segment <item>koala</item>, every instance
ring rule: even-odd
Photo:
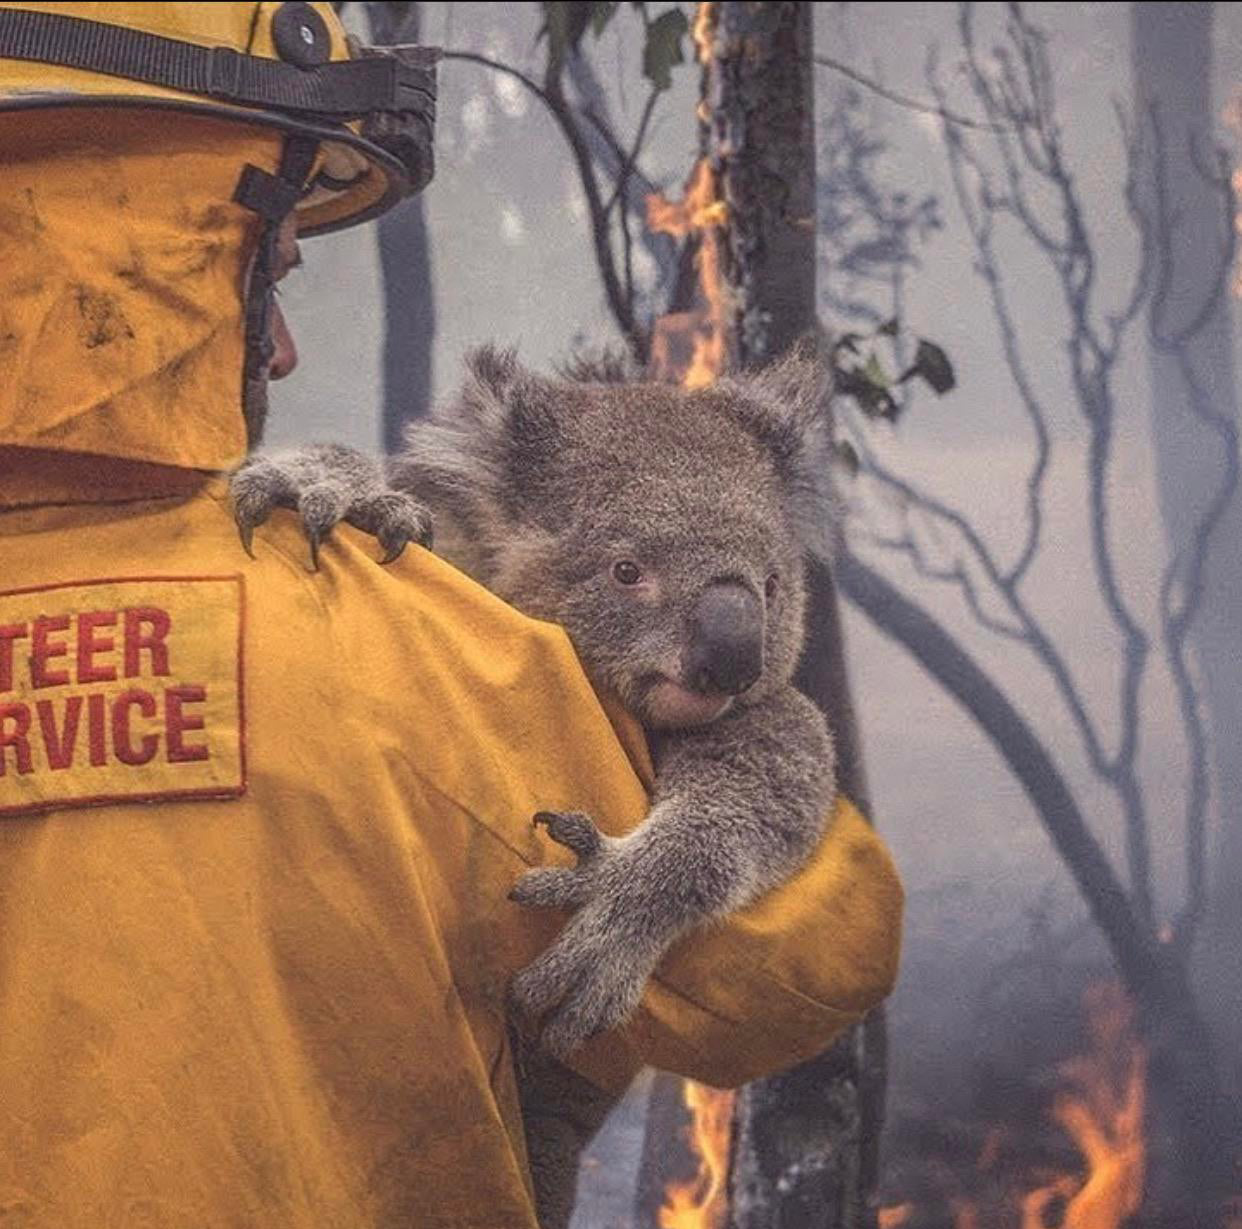
[[[254,529],[279,505],[298,508],[315,558],[323,536],[342,518],[377,536],[389,560],[409,541],[428,542],[433,521],[438,552],[518,609],[565,628],[593,685],[618,697],[648,733],[656,774],[649,814],[630,835],[610,838],[580,812],[542,812],[533,819],[576,855],[576,866],[528,870],[510,893],[522,905],[572,910],[556,942],[512,981],[511,1004],[556,1059],[628,1018],[665,951],[685,934],[752,901],[796,871],[819,841],[834,798],[834,746],[823,714],[791,685],[802,648],[807,555],[827,553],[832,533],[831,448],[820,365],[798,354],[759,372],[693,391],[665,384],[550,378],[525,370],[512,352],[483,347],[471,356],[460,396],[410,427],[404,450],[381,468],[364,456],[334,445],[249,461],[232,479],[237,519],[248,550]]]

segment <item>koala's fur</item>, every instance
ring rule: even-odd
[[[522,368],[510,352],[476,351],[461,396],[410,429],[405,450],[388,464],[387,483],[348,449],[311,449],[288,460],[257,458],[233,480],[239,520],[246,536],[277,502],[299,505],[313,545],[342,517],[377,533],[391,554],[404,536],[422,538],[430,509],[440,553],[522,611],[563,625],[595,686],[616,693],[649,733],[657,775],[649,816],[621,840],[600,835],[587,816],[541,815],[552,836],[578,853],[578,866],[528,871],[512,892],[521,903],[575,910],[556,942],[513,981],[513,1001],[524,1017],[540,1026],[544,1049],[561,1057],[590,1036],[624,1021],[669,944],[699,925],[742,906],[795,872],[817,842],[834,797],[833,747],[823,716],[790,683],[803,643],[805,559],[826,550],[831,532],[830,447],[818,364],[795,356],[760,373],[695,391],[653,383],[594,383],[544,378]],[[563,1197],[548,1193],[554,1162],[534,1132],[532,1154],[544,1223],[568,1216]],[[537,1111],[527,1095],[528,1128]]]

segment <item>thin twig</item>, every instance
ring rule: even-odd
[[[565,137],[576,165],[588,208],[594,249],[609,307],[622,334],[637,360],[645,364],[649,345],[648,334],[637,321],[632,296],[627,294],[617,270],[608,223],[592,159],[572,110],[565,98],[558,73],[560,67],[550,61],[548,75],[542,85],[525,73],[511,65],[479,53],[456,50],[444,50],[440,59],[472,63],[513,78],[543,102]]]
[[[624,203],[624,193],[630,179],[635,171],[637,159],[642,150],[648,129],[660,92],[657,88],[653,87],[647,98],[634,140],[619,169],[613,194],[605,205],[605,214],[609,216],[619,200]],[[588,110],[585,114],[602,130],[603,124]]]
[[[984,131],[1002,131],[1001,127],[993,123],[977,120],[957,114],[940,105],[934,105],[912,99],[892,91],[837,60],[817,53],[813,58],[815,63],[840,73],[888,101],[914,111],[935,116],[947,123]]]

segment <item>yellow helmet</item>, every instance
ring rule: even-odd
[[[421,190],[432,177],[436,87],[434,50],[420,47],[367,48],[348,38],[331,5],[290,0],[273,3],[204,2],[16,3],[0,0],[0,113],[71,107],[93,109],[123,107],[199,112],[285,132],[289,156],[280,176],[242,183],[237,199],[262,213],[296,212],[300,236],[331,231],[378,215],[400,199]]]

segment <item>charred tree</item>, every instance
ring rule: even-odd
[[[698,39],[703,60],[704,150],[725,206],[721,266],[729,312],[726,349],[737,367],[760,366],[816,330],[815,249],[815,172],[812,5],[728,2],[700,5]],[[841,1229],[862,1224],[875,1175],[874,1148],[878,1132],[874,1078],[868,1085],[863,1032],[857,1029],[823,1055],[791,1071],[745,1088],[736,1101],[729,1197],[731,1229]],[[822,570],[813,578],[807,647],[798,685],[824,710],[836,734],[840,756],[838,787],[865,810],[866,789],[846,670],[837,600],[831,575]]]

